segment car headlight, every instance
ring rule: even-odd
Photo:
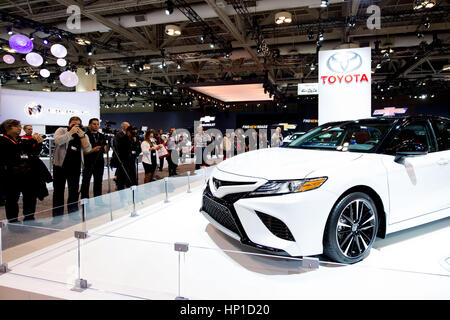
[[[255,196],[274,195],[303,192],[316,189],[320,187],[327,179],[327,177],[320,177],[318,178],[311,178],[298,180],[276,181],[270,181],[265,184],[249,194],[249,196]]]

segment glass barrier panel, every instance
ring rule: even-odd
[[[90,289],[116,294],[126,298],[172,300],[176,298],[178,283],[178,256],[174,249],[173,243],[145,240],[146,231],[137,223],[127,223],[122,230],[98,230],[102,233],[89,233],[89,238],[85,240],[82,250],[82,278],[87,280]],[[124,233],[133,235],[133,237],[120,236]]]
[[[129,188],[92,198],[80,200],[85,203],[85,210],[86,230],[90,230],[119,218],[130,214],[132,209],[132,196],[131,191]],[[82,219],[82,215],[78,216]]]
[[[140,210],[154,204],[164,201],[165,197],[165,183],[163,178],[162,180],[158,180],[137,186],[135,192],[135,198],[136,210]]]
[[[8,263],[8,274],[18,276],[21,283],[26,284],[29,279],[36,279],[50,281],[68,288],[73,288],[75,284],[73,280],[77,270],[77,260],[78,252],[73,230],[60,230],[37,225],[33,226],[19,223],[7,223],[2,230],[2,242],[3,248],[2,255],[4,263]],[[61,252],[62,247],[66,256],[67,260],[64,267],[50,267],[49,262]],[[46,295],[51,295],[49,291]]]
[[[65,212],[67,206],[60,207],[60,210],[49,209],[40,211],[26,217],[19,216],[18,221],[7,224],[3,231],[3,249],[7,251],[5,255],[7,262],[16,259],[31,253],[37,249],[40,249],[46,246],[72,237],[75,230],[81,230],[81,220],[80,216],[81,209],[80,202],[69,204],[70,208],[74,211],[69,214]]]

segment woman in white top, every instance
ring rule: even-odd
[[[153,181],[153,177],[156,169],[157,163],[156,151],[161,147],[156,144],[156,140],[154,137],[154,129],[146,132],[144,137],[144,141],[141,144],[141,148],[143,153],[142,162],[144,167],[145,173],[144,183],[147,183]]]

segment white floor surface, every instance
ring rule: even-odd
[[[138,217],[124,217],[97,229],[89,231],[89,238],[81,243],[81,278],[87,279],[90,289],[79,291],[72,288],[77,275],[77,243],[75,239],[61,242],[9,263],[10,272],[0,275],[0,285],[66,299],[174,299],[178,294],[178,253],[174,251],[174,242],[189,242],[189,252],[180,255],[181,269],[181,295],[190,299],[242,299],[246,300],[267,299],[450,299],[450,218],[390,235],[385,239],[378,239],[369,255],[364,261],[352,266],[342,266],[323,264],[316,270],[301,268],[300,261],[247,254],[243,252],[262,253],[242,245],[225,235],[209,224],[199,211],[201,199],[201,188],[197,188],[190,194],[182,194],[172,198],[169,203],[160,203],[140,211]],[[235,254],[225,250],[236,250]]]

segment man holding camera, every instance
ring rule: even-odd
[[[78,210],[79,190],[79,183],[81,170],[84,159],[83,153],[91,151],[91,145],[88,139],[86,139],[86,135],[82,128],[82,122],[80,118],[75,116],[70,118],[69,123],[69,128],[62,127],[57,129],[54,136],[55,147],[53,161],[53,185],[54,189],[53,196],[53,216],[59,216],[64,214],[64,195],[66,180],[68,187],[68,199],[67,204],[68,214]]]
[[[82,176],[81,195],[81,199],[89,198],[89,188],[92,175],[94,178],[94,184],[93,189],[94,193],[94,197],[101,196],[102,194],[102,187],[104,168],[104,159],[103,155],[107,152],[106,141],[105,136],[101,133],[99,131],[100,124],[98,118],[93,118],[89,120],[88,129],[86,133],[87,139],[91,145],[92,149],[88,152],[84,152],[84,168]]]
[[[22,128],[20,121],[13,119],[8,119],[1,124],[0,145],[0,180],[5,183],[6,202],[5,206],[7,220],[12,223],[18,222],[18,215],[19,209],[18,202],[21,192],[23,196],[23,209],[24,221],[30,220],[34,220],[34,214],[38,197],[44,196],[40,189],[43,183],[46,192],[45,181],[49,179],[49,173],[41,172],[42,167],[38,156],[42,148],[43,138],[38,134],[32,135],[31,139],[21,139],[20,135]]]
[[[171,126],[169,135],[167,140],[165,144],[166,144],[168,152],[169,152],[169,156],[167,157],[168,165],[169,176],[173,176],[178,175],[176,171],[178,166],[178,162],[179,156],[177,152],[178,144],[179,143],[175,128]]]
[[[129,125],[126,129],[126,135],[117,135],[116,146],[116,150],[118,162],[116,173],[116,182],[117,190],[121,190],[127,187],[127,188],[133,185],[137,185],[136,168],[136,159],[139,155],[141,151],[140,144],[137,138],[138,130],[137,128]]]

